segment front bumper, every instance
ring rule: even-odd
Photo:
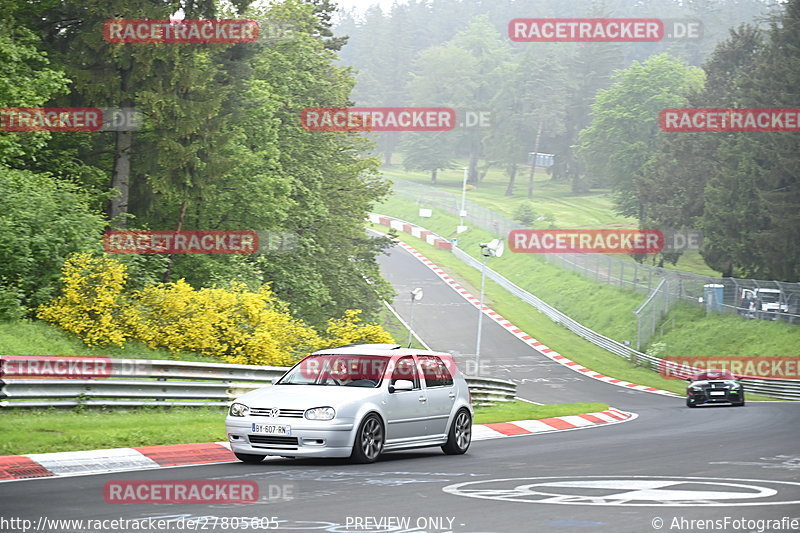
[[[269,419],[269,423],[291,426],[291,435],[260,435],[252,432],[252,423],[264,424],[264,417],[230,417],[226,418],[226,432],[232,451],[237,453],[257,455],[272,455],[294,457],[347,457],[351,455],[355,431],[353,422],[337,420],[327,421],[309,421],[304,419],[290,418]]]
[[[740,389],[703,389],[699,391],[688,391],[688,398],[697,405],[712,403],[741,403],[744,397],[744,392]],[[713,394],[713,393],[725,392],[723,394]]]

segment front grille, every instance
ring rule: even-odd
[[[291,446],[296,448],[298,445],[298,437],[278,436],[254,435],[248,435],[251,444],[262,444],[283,447],[287,447]]]
[[[304,414],[304,410],[300,409],[287,409],[265,408],[250,408],[249,412],[250,416],[280,417],[287,418],[303,418]],[[277,411],[277,416],[274,415],[273,411]]]

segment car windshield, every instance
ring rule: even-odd
[[[312,355],[305,358],[278,381],[275,385],[308,385],[362,387],[378,387],[384,376],[389,358],[381,356],[353,355]]]
[[[766,293],[762,292],[758,294],[763,302],[768,303],[775,303],[779,301],[779,294],[777,293]]]
[[[692,379],[694,381],[721,380],[734,380],[735,376],[731,372],[727,370],[707,370],[709,371],[700,372],[694,375]]]

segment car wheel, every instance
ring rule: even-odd
[[[234,452],[235,457],[243,462],[250,464],[257,464],[262,462],[265,457],[264,455],[246,454]]]
[[[734,404],[736,406],[744,406],[745,404],[745,399],[743,395],[740,401]]]
[[[471,440],[471,431],[472,419],[468,410],[462,408],[456,414],[448,435],[448,439],[445,445],[441,446],[444,453],[450,455],[464,454],[470,446]]]
[[[687,397],[686,402],[687,407],[694,408],[696,407],[696,404],[692,399],[688,398]]]
[[[384,434],[384,429],[380,418],[374,414],[369,414],[361,423],[358,429],[351,454],[351,461],[357,463],[371,463],[375,461],[382,451],[385,439]]]

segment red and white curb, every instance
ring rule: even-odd
[[[28,479],[88,475],[162,468],[220,463],[237,461],[226,442],[154,446],[36,454],[0,456],[0,482]],[[580,429],[629,421],[635,419],[638,415],[613,409],[594,413],[542,419],[478,425],[472,425],[472,439],[476,441],[516,436]]]
[[[668,396],[678,396],[672,392],[652,387],[632,383],[622,380],[613,378],[584,367],[562,355],[540,342],[506,319],[486,305],[482,305],[481,310],[484,314],[541,354],[558,363],[577,372],[597,380],[629,389]],[[429,268],[440,278],[476,308],[480,305],[480,301],[448,275],[445,271],[428,259],[421,253],[406,243],[398,240],[397,244],[402,247]],[[382,215],[370,214],[370,221],[377,224],[386,225],[413,235],[420,232],[421,228],[412,224]],[[427,240],[446,240],[441,237],[423,229],[427,234]]]
[[[479,425],[474,425],[472,439],[477,441],[497,438],[567,431],[620,423],[635,420],[639,416],[634,413],[625,412],[613,408],[602,412],[557,417],[535,420],[529,420]]]
[[[109,449],[100,450],[0,456],[0,481],[7,481],[23,479],[95,474],[167,467],[185,466],[226,462],[236,460],[231,452],[227,442],[188,444]]]

